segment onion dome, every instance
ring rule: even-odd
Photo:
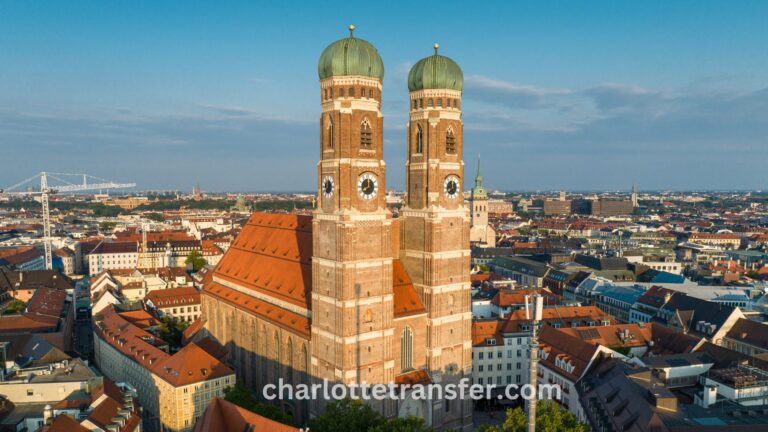
[[[426,89],[446,89],[462,91],[463,87],[463,72],[457,63],[450,58],[438,54],[439,45],[435,43],[434,47],[435,51],[434,55],[425,58],[417,62],[410,71],[408,78],[408,82],[409,92]]]
[[[361,76],[373,78],[382,81],[384,74],[384,66],[382,60],[374,46],[367,41],[353,37],[354,25],[349,26],[350,33],[349,37],[339,40],[331,44],[323,51],[318,62],[318,74],[320,80],[334,76]]]

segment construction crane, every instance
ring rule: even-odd
[[[117,183],[97,177],[85,174],[41,172],[16,184],[4,189],[0,189],[0,196],[34,196],[39,195],[41,199],[44,234],[45,264],[47,270],[52,270],[52,242],[49,202],[49,196],[53,194],[78,192],[90,190],[103,190],[135,187],[136,183]],[[24,191],[16,190],[26,185],[30,186],[39,177],[39,191],[29,187]],[[66,177],[75,177],[82,178],[82,184],[77,184],[63,179],[59,176]],[[55,185],[49,183],[49,178],[59,183]],[[88,179],[93,180],[90,184]]]

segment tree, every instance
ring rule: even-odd
[[[187,257],[185,263],[192,268],[193,273],[198,271],[207,265],[207,261],[203,257],[201,253],[197,251],[192,251]]]
[[[16,299],[13,299],[8,305],[4,313],[7,314],[15,314],[23,311],[26,307],[26,303],[20,300]]]
[[[384,424],[385,420],[379,413],[375,411],[368,405],[359,400],[345,399],[330,403],[322,414],[316,417],[310,421],[310,431],[315,432],[366,432]]]
[[[183,331],[187,328],[188,324],[185,322],[180,320],[176,317],[166,315],[161,319],[161,323],[155,328],[155,332],[159,338],[169,343],[172,351],[178,350],[181,346],[181,342],[183,338]]]
[[[311,420],[309,429],[313,432],[431,432],[432,428],[426,425],[422,418],[412,417],[388,420],[368,405],[359,400],[346,399],[330,403],[326,408],[323,414]]]
[[[287,425],[293,425],[293,419],[288,415],[281,411],[277,406],[258,403],[249,390],[243,385],[241,381],[237,381],[235,385],[226,389],[224,393],[224,399],[241,407],[262,416]]]
[[[368,429],[368,432],[431,432],[433,429],[426,425],[424,419],[416,417],[410,417],[406,418],[398,418],[388,421],[384,420],[384,423]]]
[[[589,426],[579,422],[575,416],[569,411],[561,409],[554,401],[539,400],[537,404],[536,415],[536,430],[544,432],[589,432]],[[521,407],[507,410],[505,422],[501,427],[486,425],[479,427],[478,432],[525,432],[527,429],[527,418]]]

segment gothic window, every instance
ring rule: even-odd
[[[446,99],[446,106],[450,108],[452,106],[451,103],[451,99]]]
[[[261,332],[259,338],[261,348],[260,349],[260,354],[263,358],[267,358],[267,332],[266,327],[262,325]],[[261,384],[266,386],[267,382],[267,370],[268,370],[266,362],[262,362],[261,367]]]
[[[454,133],[452,129],[450,128],[449,127],[446,133],[446,153],[453,154],[457,153],[456,152],[456,142]]]
[[[279,336],[276,330],[273,335],[273,379],[276,381],[281,376],[279,372],[280,368],[280,347]]]
[[[402,334],[401,339],[401,371],[405,372],[412,369],[413,357],[413,334],[411,328],[408,326],[406,326]]]
[[[423,108],[424,106],[424,104],[423,99],[419,99],[419,108]]]
[[[334,145],[334,123],[332,118],[329,114],[328,119],[328,147],[333,149]]]
[[[287,343],[286,362],[285,362],[287,370],[286,379],[288,383],[293,383],[293,374],[294,370],[293,359],[293,344],[292,339],[289,338]]]
[[[416,139],[416,144],[415,153],[420,154],[423,152],[423,132],[421,126],[417,124]]]
[[[363,149],[372,149],[372,130],[370,124],[366,118],[361,125],[360,140],[360,147]]]
[[[417,109],[418,107],[418,100],[414,99],[413,102],[413,109]]]

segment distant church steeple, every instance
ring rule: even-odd
[[[486,195],[486,190],[483,184],[483,178],[481,172],[480,156],[478,153],[477,164],[477,171],[475,179],[475,185],[471,192],[473,198],[485,199]]]

